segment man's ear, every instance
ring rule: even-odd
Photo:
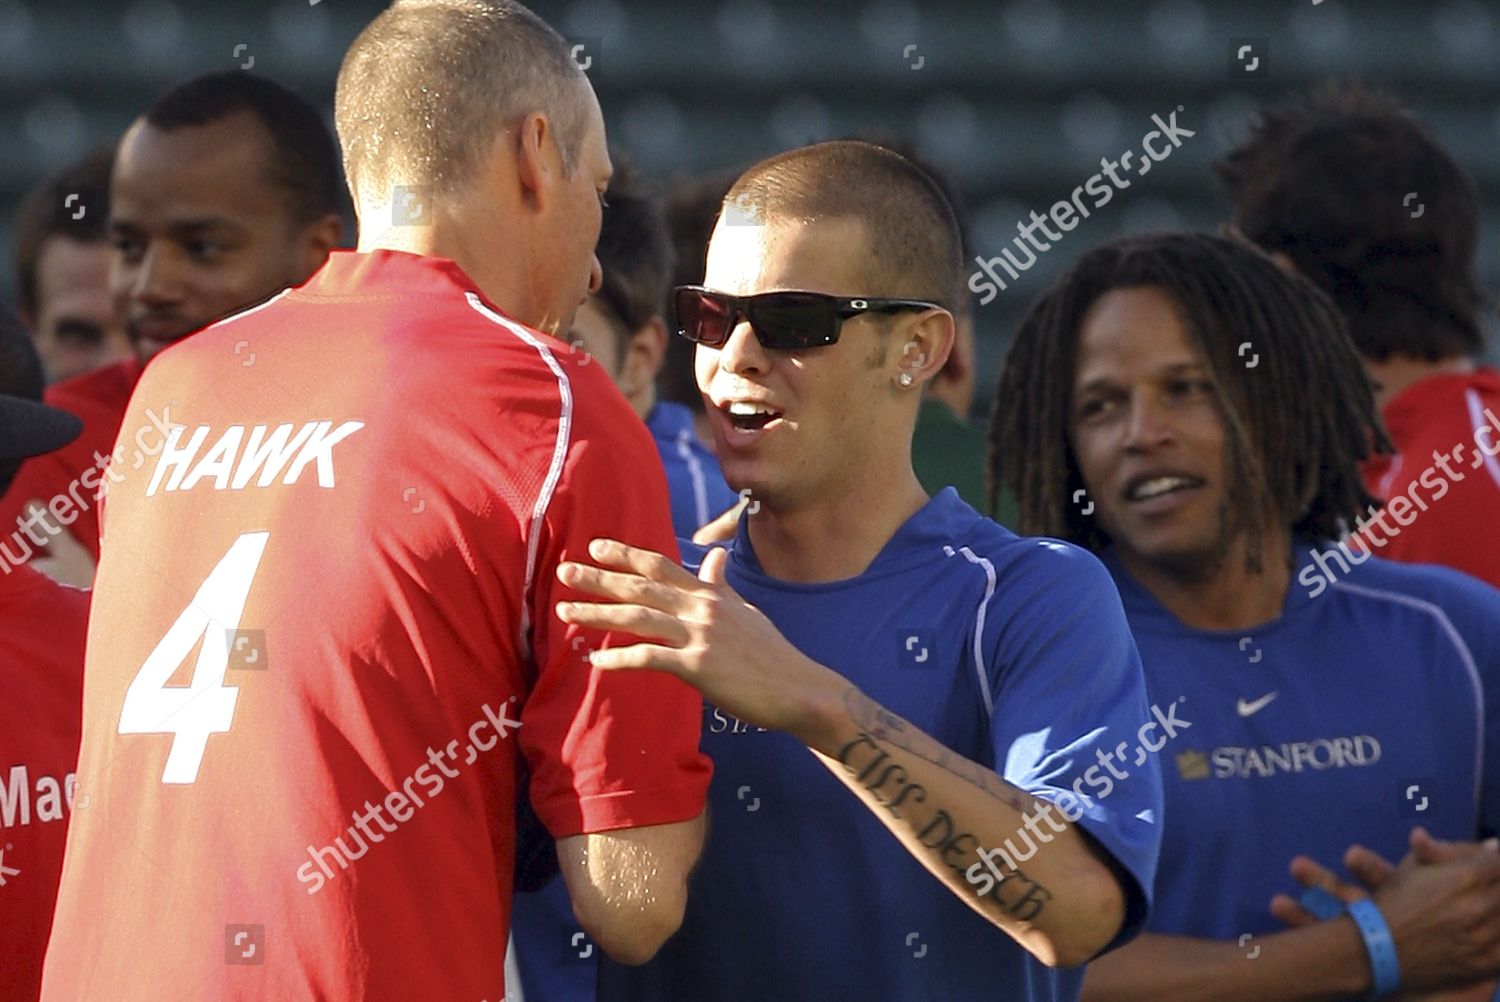
[[[911,377],[910,385],[919,387],[935,377],[948,361],[954,350],[956,339],[953,315],[945,310],[934,309],[926,311],[899,333],[900,343],[894,379],[908,373]]]
[[[955,319],[955,331],[952,348],[943,367],[935,378],[954,383],[961,383],[971,377],[974,363],[973,355],[974,351],[972,317],[961,320]]]
[[[342,244],[343,225],[341,217],[336,213],[329,213],[304,228],[303,253],[301,273],[303,280],[323,266],[331,252]]]
[[[524,204],[538,213],[549,207],[553,197],[554,186],[562,179],[562,166],[554,128],[546,115],[540,112],[532,112],[524,117],[517,128],[515,153],[518,179]]]
[[[1285,252],[1279,251],[1274,251],[1269,254],[1270,258],[1286,275],[1295,277],[1301,274],[1300,270],[1295,263]]]
[[[665,321],[660,315],[656,315],[629,336],[621,362],[619,384],[623,394],[628,398],[633,399],[653,382],[664,361],[668,340],[668,334]]]

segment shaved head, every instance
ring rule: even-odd
[[[785,152],[754,165],[736,181],[724,198],[720,225],[808,223],[829,220],[845,220],[860,224],[865,242],[858,268],[866,287],[859,290],[862,295],[935,301],[952,310],[964,297],[961,242],[954,212],[937,184],[913,162],[883,147],[856,141],[833,141]]]
[[[362,191],[382,203],[393,184],[426,185],[436,194],[451,194],[464,184],[503,130],[527,114],[543,113],[556,129],[565,168],[573,171],[587,126],[586,81],[563,38],[526,7],[508,0],[396,0],[361,32],[347,52],[337,80],[335,118],[349,182],[357,202]]]

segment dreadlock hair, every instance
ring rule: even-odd
[[[1022,322],[1001,373],[990,428],[988,503],[993,512],[1000,483],[1007,485],[1019,501],[1021,531],[1073,541],[1097,552],[1109,541],[1106,532],[1069,499],[1084,486],[1071,443],[1071,412],[1080,334],[1087,312],[1107,291],[1156,286],[1173,299],[1211,374],[1216,406],[1227,431],[1231,513],[1250,531],[1249,568],[1260,570],[1258,547],[1270,511],[1298,537],[1314,542],[1338,537],[1376,500],[1363,486],[1358,464],[1372,451],[1392,450],[1373,401],[1372,387],[1334,303],[1306,279],[1284,273],[1267,256],[1243,242],[1202,234],[1160,234],[1118,240],[1088,252],[1039,299]],[[1260,357],[1251,365],[1244,356],[1251,351]]]

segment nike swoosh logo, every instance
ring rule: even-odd
[[[1277,697],[1278,691],[1273,691],[1253,701],[1248,701],[1240,697],[1237,702],[1237,711],[1239,716],[1243,718],[1251,716],[1263,709]]]

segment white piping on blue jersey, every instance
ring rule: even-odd
[[[556,444],[547,474],[534,507],[528,532],[526,565],[522,595],[519,643],[523,658],[531,654],[529,635],[531,625],[529,610],[542,523],[563,470],[570,439],[573,401],[569,379],[548,348],[523,327],[489,309],[474,292],[466,292],[465,297],[471,308],[521,339],[537,351],[558,381],[561,406]]]
[[[247,317],[274,304],[291,292],[293,287],[287,287],[265,301],[233,314],[222,318],[204,327],[203,331],[210,330]]]
[[[1484,687],[1471,651],[1461,635],[1443,610],[1433,603],[1401,593],[1365,587],[1340,580],[1333,583],[1332,587],[1376,599],[1382,599],[1404,605],[1433,616],[1456,648],[1467,671],[1474,693],[1476,739],[1473,804],[1476,817],[1480,811],[1484,748],[1486,739],[1484,722],[1485,700]]]
[[[993,716],[994,708],[993,700],[982,652],[982,643],[987,607],[996,590],[997,578],[993,565],[987,558],[979,557],[968,546],[958,548],[957,552],[962,554],[969,562],[981,566],[986,575],[987,582],[984,597],[978,608],[972,648],[973,657],[982,699],[985,707],[987,719]],[[943,548],[946,555],[951,556],[955,555],[955,548],[945,545]]]
[[[1475,450],[1483,457],[1483,463],[1490,474],[1497,487],[1500,487],[1500,461],[1478,446],[1477,431],[1489,423],[1483,411],[1483,403],[1477,391],[1471,388],[1466,391],[1465,395],[1472,428],[1476,430]]]
[[[709,521],[713,513],[708,512],[706,479],[701,462],[694,453],[691,447],[693,432],[691,428],[685,428],[679,432],[676,441],[676,450],[687,465],[693,489],[695,516],[695,525],[702,526]]]

